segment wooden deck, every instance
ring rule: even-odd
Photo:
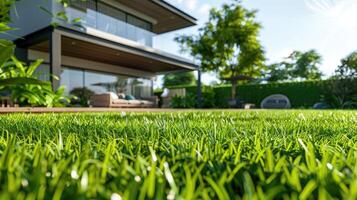
[[[184,111],[181,109],[171,109],[149,108],[41,108],[37,107],[31,108],[32,107],[5,108],[1,108],[0,106],[0,114],[22,113],[85,113],[112,112],[112,113],[119,112],[167,112]]]

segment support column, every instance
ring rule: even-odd
[[[18,60],[19,59],[21,61],[26,63],[29,64],[28,59],[28,50],[25,48],[17,47],[15,50],[15,54]]]
[[[62,50],[61,43],[61,34],[54,31],[53,31],[50,37],[50,70],[52,86],[54,90],[57,90],[59,88],[60,84],[60,83],[59,79],[61,74],[61,48]]]
[[[201,70],[200,65],[197,70],[198,75],[197,84],[197,102],[198,108],[202,108],[202,90],[201,75]]]

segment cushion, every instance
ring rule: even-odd
[[[124,99],[115,99],[117,100],[113,100],[113,104],[129,104],[129,101]]]
[[[124,99],[117,99],[112,101],[114,102],[112,103],[117,104],[129,104],[129,101]]]
[[[126,95],[125,99],[128,100],[135,100],[135,97],[132,95]]]
[[[142,102],[138,100],[128,100],[129,104],[140,105],[142,104]]]
[[[120,99],[125,99],[126,97],[127,96],[123,93],[118,93],[119,100]]]
[[[110,94],[112,100],[120,99],[119,98],[116,94],[112,92],[109,92],[105,94]]]

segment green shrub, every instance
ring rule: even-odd
[[[335,79],[330,81],[328,85],[328,92],[325,94],[324,99],[325,102],[330,105],[334,108],[345,109],[353,109],[357,108],[357,78],[346,78],[342,79]]]
[[[194,86],[190,85],[185,87],[187,95],[186,97],[177,97],[173,98],[171,103],[172,103],[171,107],[174,108],[196,108],[198,107],[197,96],[197,86]],[[213,88],[208,86],[203,86],[202,89],[202,108],[213,108],[217,107],[216,105],[216,101],[215,92]],[[176,87],[171,87],[168,89],[179,88],[180,88],[180,86]]]
[[[279,83],[242,85],[238,87],[237,92],[238,99],[239,99],[247,103],[253,103],[259,107],[262,100],[268,96],[275,94],[281,94],[286,95],[289,99],[291,103],[293,108],[308,108],[312,107],[315,103],[320,102],[323,96],[326,92],[327,82],[325,81],[307,81],[305,82],[299,82]],[[221,97],[223,96],[228,97],[229,95],[230,86],[224,86],[216,88],[217,96]]]
[[[16,58],[12,56],[9,57],[12,57],[8,59],[0,65],[0,91],[4,91],[10,94],[13,101],[21,106],[29,106],[62,107],[68,104],[70,101],[69,97],[64,96],[65,88],[64,86],[59,87],[56,91],[54,91],[50,82],[48,81],[40,81],[36,75],[35,70],[39,67],[43,60],[38,60],[28,65],[20,61]]]
[[[308,108],[312,107],[316,103],[322,101],[324,96],[328,95],[329,92],[328,87],[331,81],[306,81],[304,82],[274,83],[264,84],[253,84],[239,85],[237,89],[237,98],[245,103],[252,103],[259,107],[262,100],[268,96],[275,94],[282,94],[287,96],[291,102],[293,108]],[[230,99],[231,87],[230,85],[223,85],[219,86],[204,86],[202,90],[204,106],[206,108],[229,108],[228,101]],[[179,86],[175,88],[186,88],[187,93],[193,96],[197,96],[197,86],[185,86],[183,87]]]
[[[193,108],[197,107],[197,103],[196,96],[189,94],[188,95],[184,97],[180,97],[176,96],[172,98],[170,103],[170,107],[175,108]]]

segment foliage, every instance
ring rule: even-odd
[[[64,91],[64,87],[60,87],[57,91],[53,91],[50,82],[44,82],[37,79],[34,75],[34,73],[42,61],[38,60],[30,65],[28,67],[14,57],[14,51],[16,47],[12,41],[0,39],[0,90],[10,92],[13,99],[21,105],[42,106],[52,107],[55,106],[62,106],[70,100],[68,98],[63,96]],[[10,11],[16,0],[0,0],[0,34],[7,34],[7,32],[15,29],[9,26],[10,21],[11,23]]]
[[[304,80],[312,80],[321,79],[322,75],[318,68],[318,64],[321,64],[322,59],[320,55],[314,50],[309,50],[311,51],[304,52],[294,51],[288,58],[292,61],[287,65],[292,65],[292,78],[300,78]]]
[[[267,80],[270,82],[282,81],[291,80],[320,80],[323,74],[321,72],[318,68],[318,65],[321,64],[322,59],[321,55],[314,50],[310,50],[305,52],[295,51],[287,58],[282,62],[273,64],[267,67],[268,71],[267,76]]]
[[[195,76],[194,76],[193,72],[175,72],[177,73],[172,73],[166,74],[163,78],[163,86],[166,87],[181,85],[188,85],[195,84],[196,80]]]
[[[195,95],[192,95],[190,94],[183,97],[176,96],[172,98],[170,103],[170,107],[175,108],[193,108],[197,107],[197,99]]]
[[[11,21],[10,14],[9,15],[11,7],[16,1],[17,0],[0,0],[0,34],[3,34],[12,29],[8,24]]]
[[[275,64],[268,65],[266,71],[267,69],[267,73],[264,75],[268,77],[265,79],[269,82],[277,82],[290,80],[291,78],[290,74],[288,69],[284,68],[287,67],[282,63],[273,63]]]
[[[35,71],[42,62],[42,60],[38,60],[30,65],[28,66],[18,60],[14,57],[9,61],[0,66],[1,73],[0,74],[0,83],[13,83],[11,84],[4,84],[0,85],[0,90],[9,91],[13,100],[23,106],[37,106],[56,107],[63,106],[67,103],[69,103],[69,99],[63,96],[64,91],[64,87],[60,87],[57,91],[53,91],[52,88],[51,83],[38,80],[36,76],[34,75]]]
[[[189,36],[183,35],[174,39],[180,43],[183,51],[188,51],[194,57],[201,61],[201,67],[203,71],[211,71],[218,72],[221,78],[225,79],[226,78],[232,82],[233,87],[235,87],[237,82],[234,78],[240,75],[243,75],[251,77],[259,77],[263,66],[264,56],[264,52],[258,40],[259,31],[261,27],[255,20],[256,11],[250,11],[241,6],[241,2],[236,0],[236,3],[229,5],[225,4],[221,10],[211,9],[209,20],[199,31],[199,36]],[[235,89],[232,89],[232,98],[235,98]]]
[[[357,52],[353,52],[345,58],[341,60],[341,65],[339,65],[336,71],[336,75],[334,75],[338,78],[345,79],[352,79],[357,78]]]
[[[44,106],[50,107],[62,105],[62,101],[67,100],[62,96],[64,89],[62,88],[55,92],[52,91],[52,88],[49,82],[44,82],[37,79],[34,75],[36,68],[41,64],[41,60],[36,61],[29,66],[26,66],[15,58],[13,55],[15,47],[13,43],[9,41],[5,40],[0,40],[0,91],[5,91],[9,92],[14,100],[21,105]]]
[[[173,108],[196,108],[198,107],[197,100],[197,87],[193,85],[189,85],[187,86],[182,86],[182,88],[185,88],[187,93],[186,97],[175,97],[172,99],[171,106]],[[216,100],[214,88],[209,86],[203,86],[202,91],[202,103],[201,108],[215,108],[216,106]],[[180,86],[175,87],[180,89]]]
[[[335,108],[344,109],[350,109],[357,108],[357,78],[355,79],[334,79],[334,81],[331,81],[329,85],[329,89],[330,93],[326,95],[324,101],[329,104]]]
[[[341,60],[341,65],[339,65],[335,72],[335,76],[331,78],[335,81],[332,81],[329,88],[331,92],[331,95],[327,96],[326,99],[327,102],[337,108],[357,108],[357,52],[353,52],[345,58]]]
[[[291,102],[294,108],[310,108],[316,103],[322,101],[324,96],[329,96],[331,93],[329,89],[330,81],[306,81],[302,82],[290,82],[280,83],[258,84],[246,84],[240,85],[237,90],[237,94],[238,94],[236,98],[244,103],[252,103],[259,107],[262,100],[266,97],[273,94],[283,94],[287,96]],[[204,90],[203,101],[204,99],[205,108],[225,108],[229,107],[228,100],[230,99],[231,87],[230,85],[220,85],[218,86],[205,86],[203,90]],[[185,86],[176,88],[185,88],[188,95],[194,95],[196,98],[197,90],[197,86]]]
[[[327,90],[329,83],[328,81],[305,81],[303,82],[292,82],[280,83],[258,84],[254,84],[240,85],[238,93],[238,99],[246,103],[252,103],[259,107],[264,98],[274,94],[281,94],[286,95],[289,99],[291,103],[293,108],[312,108],[314,104],[322,101],[323,96],[330,92]],[[220,107],[225,107],[225,103],[224,99],[229,97],[230,86],[222,86],[215,89],[217,100],[217,105],[220,105]]]
[[[95,93],[95,92],[91,90],[86,87],[83,88],[81,87],[77,88],[75,88],[70,91],[70,94],[74,96],[76,98],[71,99],[71,104],[73,105],[78,104],[84,107],[90,106],[89,105],[90,97],[94,95]]]
[[[355,112],[325,111],[242,111],[237,112],[188,112],[164,113],[72,114],[16,115],[0,116],[0,199],[144,199],[327,199],[357,199],[357,157],[357,126],[355,126],[357,119]]]

